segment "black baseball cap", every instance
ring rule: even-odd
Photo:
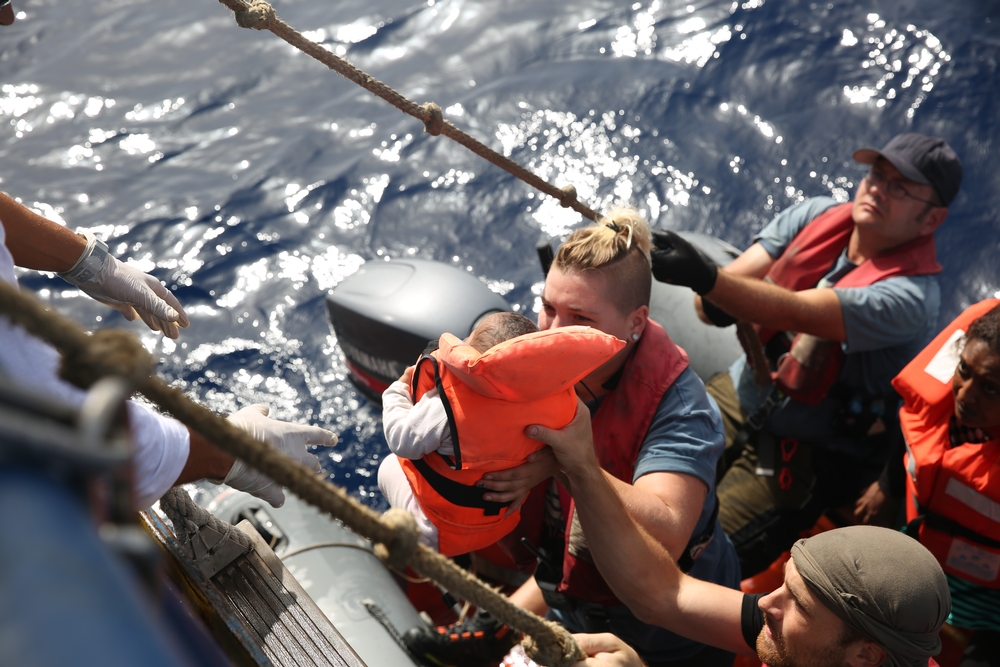
[[[10,25],[15,21],[15,16],[11,1],[12,0],[0,0],[0,25]]]
[[[881,150],[870,148],[859,149],[852,155],[855,161],[864,164],[873,164],[880,156],[890,163],[906,178],[917,183],[933,186],[943,205],[947,206],[953,201],[959,190],[963,174],[962,164],[956,153],[943,139],[917,133],[905,133],[894,136]]]

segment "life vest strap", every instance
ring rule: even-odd
[[[511,502],[502,503],[493,501],[486,501],[482,495],[490,490],[462,484],[446,477],[435,470],[423,459],[412,459],[411,461],[416,469],[439,495],[452,504],[463,507],[484,509],[484,516],[498,516],[503,509],[509,506]]]
[[[925,512],[911,521],[907,527],[907,533],[917,538],[921,524],[925,524],[928,528],[953,537],[960,537],[965,540],[990,549],[1000,549],[1000,541],[994,540],[980,534],[943,515],[931,512]]]
[[[445,411],[449,427],[454,453],[454,458],[450,460],[446,457],[443,457],[453,470],[462,470],[462,456],[457,425],[452,406],[444,388],[437,359],[426,352],[416,363],[411,384],[411,401],[416,402],[416,390],[419,384],[420,372],[425,362],[430,362],[434,372],[433,378]]]

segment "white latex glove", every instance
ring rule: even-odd
[[[269,406],[265,404],[256,404],[242,409],[228,417],[229,421],[255,438],[268,443],[292,459],[317,472],[322,470],[318,458],[306,450],[307,445],[334,446],[337,442],[336,434],[315,426],[294,424],[268,418]],[[230,486],[256,496],[266,501],[274,507],[282,507],[285,498],[282,488],[268,477],[237,459],[223,481]]]
[[[153,331],[160,331],[169,338],[175,339],[179,336],[178,326],[186,328],[191,323],[175,296],[154,277],[109,255],[93,279],[79,285],[80,289],[96,300],[117,310],[130,321],[134,321],[137,314]]]

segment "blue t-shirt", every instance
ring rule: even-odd
[[[940,289],[935,275],[890,278],[866,287],[834,288],[842,309],[847,340],[842,345],[845,357],[838,380],[857,392],[875,396],[892,394],[891,380],[927,343],[935,332],[940,306]],[[834,436],[832,424],[841,406],[840,401],[828,398],[813,408],[793,401],[771,415],[765,428],[777,436],[821,441],[834,448],[854,451],[863,446],[854,440]],[[799,232],[819,214],[838,203],[829,197],[816,197],[786,209],[754,238],[773,258],[779,257]],[[744,355],[731,366],[730,373],[744,411],[752,415],[766,395],[768,388],[758,388],[753,381],[753,374]],[[848,259],[846,248],[819,285],[833,284],[856,266]]]
[[[680,374],[661,400],[639,452],[634,468],[633,482],[646,474],[661,472],[683,473],[696,477],[708,487],[708,493],[694,535],[703,534],[715,509],[715,483],[716,467],[725,445],[725,435],[719,410],[706,391],[700,378],[689,368]],[[644,659],[651,661],[666,661],[690,656],[702,649],[704,645],[679,636],[663,628],[642,623],[624,607],[607,608],[611,631],[637,650]],[[691,576],[737,589],[740,581],[740,567],[734,547],[716,519],[714,537],[690,570]],[[578,615],[553,611],[552,615],[573,632],[592,631]],[[591,406],[592,412],[600,404],[596,402]]]

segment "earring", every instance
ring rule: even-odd
[[[637,342],[639,339],[639,334],[635,333],[632,333],[631,336],[632,340]]]

